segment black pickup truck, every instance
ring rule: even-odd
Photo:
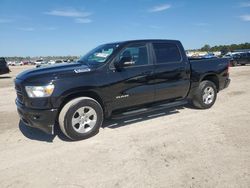
[[[218,92],[228,86],[230,82],[228,69],[229,65],[228,59],[189,60],[186,55],[183,46],[179,41],[173,40],[136,40],[130,41],[111,43],[99,46],[91,51],[74,63],[55,65],[26,71],[18,75],[15,80],[15,87],[17,94],[16,105],[21,119],[26,125],[38,128],[48,133],[53,133],[54,125],[59,124],[60,128],[65,135],[73,140],[78,140],[87,138],[97,133],[105,118],[109,118],[113,115],[132,108],[140,108],[146,105],[150,105],[161,102],[168,102],[184,100],[188,99],[193,102],[194,106],[203,109],[210,108],[215,102]]]

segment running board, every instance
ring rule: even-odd
[[[126,111],[120,114],[116,114],[112,116],[111,115],[111,119],[121,119],[125,118],[139,115],[156,111],[158,111],[166,109],[175,107],[184,105],[188,103],[188,101],[187,100],[183,100],[181,101],[177,101],[173,102],[165,103],[162,104],[149,107],[145,107],[136,109],[134,110]]]

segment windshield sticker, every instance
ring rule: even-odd
[[[109,56],[109,54],[103,53],[96,53],[95,56],[98,57],[105,58]]]

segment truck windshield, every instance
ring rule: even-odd
[[[108,58],[114,51],[115,49],[119,47],[119,43],[115,43],[111,44],[106,44],[99,46],[96,48],[92,50],[85,55],[77,61],[80,63],[82,63],[91,66],[100,66],[104,64]]]

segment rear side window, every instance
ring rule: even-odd
[[[181,56],[178,48],[175,44],[169,43],[153,43],[154,50],[156,57],[157,64],[160,64],[174,62],[180,62],[181,60]]]
[[[245,53],[241,55],[243,56],[242,57],[246,58],[249,57],[250,57],[250,53]]]
[[[245,58],[243,57],[246,57],[246,53],[242,53],[241,56],[241,57]]]

